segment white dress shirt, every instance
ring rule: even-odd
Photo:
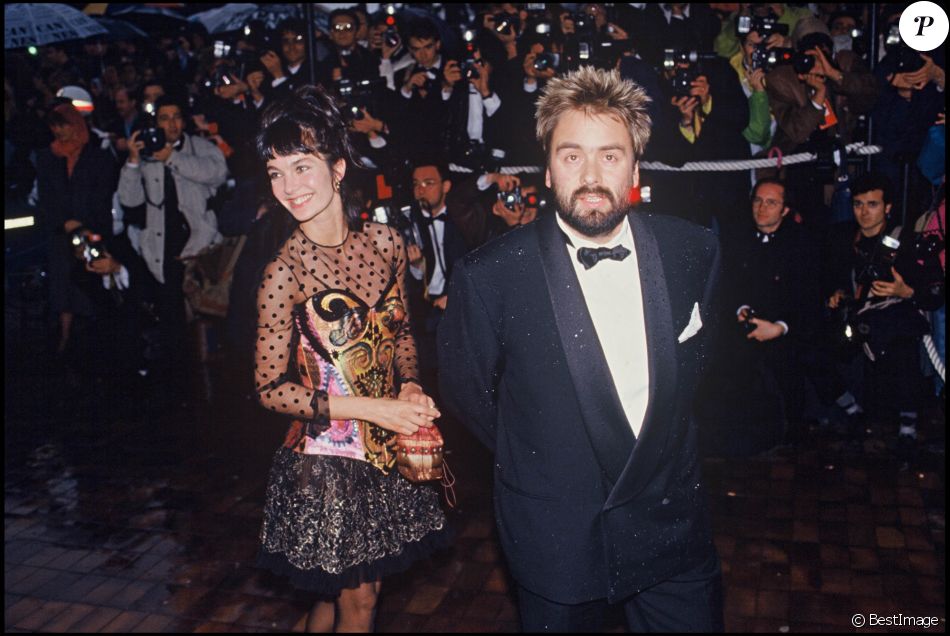
[[[569,227],[558,215],[557,220],[560,227],[570,238],[573,244],[565,245],[577,275],[581,289],[624,412],[635,435],[639,436],[649,401],[649,367],[643,303],[636,249],[628,218],[624,218],[620,235],[608,245],[598,245]],[[588,270],[576,257],[578,247],[612,247],[619,243],[631,251],[623,261],[604,259]]]
[[[443,249],[445,226],[445,222],[430,224],[427,229],[432,244],[436,262],[434,266],[433,273],[426,290],[430,298],[442,295],[446,283],[444,249]],[[424,280],[424,270],[410,265],[410,271],[415,280]],[[440,217],[446,214],[446,206],[444,205],[433,215],[423,210],[421,212],[424,217]]]

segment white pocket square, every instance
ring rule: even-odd
[[[693,307],[689,323],[678,338],[678,342],[682,343],[696,334],[702,327],[702,322],[700,316],[698,301]]]

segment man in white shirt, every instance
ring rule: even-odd
[[[558,212],[508,232],[454,264],[447,306],[438,334],[439,373],[443,402],[495,453],[495,512],[501,542],[518,589],[523,631],[599,631],[606,603],[623,603],[631,631],[709,632],[723,630],[720,569],[705,511],[691,404],[706,355],[706,342],[719,264],[718,242],[713,234],[678,218],[631,213],[630,194],[639,181],[638,164],[650,134],[646,92],[617,73],[585,67],[549,81],[538,104],[536,131],[548,158],[547,183],[555,193]]]

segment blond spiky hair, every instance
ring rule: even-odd
[[[651,121],[647,111],[647,105],[651,100],[643,89],[632,81],[622,79],[618,70],[607,71],[588,66],[584,66],[563,76],[550,79],[536,105],[536,134],[547,156],[554,129],[561,115],[572,110],[579,110],[589,114],[604,114],[615,117],[626,125],[632,142],[634,157],[637,161],[642,156],[650,136]]]

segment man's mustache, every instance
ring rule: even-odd
[[[572,196],[571,201],[572,206],[582,197],[590,195],[600,196],[608,200],[612,205],[617,205],[612,192],[605,188],[601,187],[584,187],[575,191]]]

